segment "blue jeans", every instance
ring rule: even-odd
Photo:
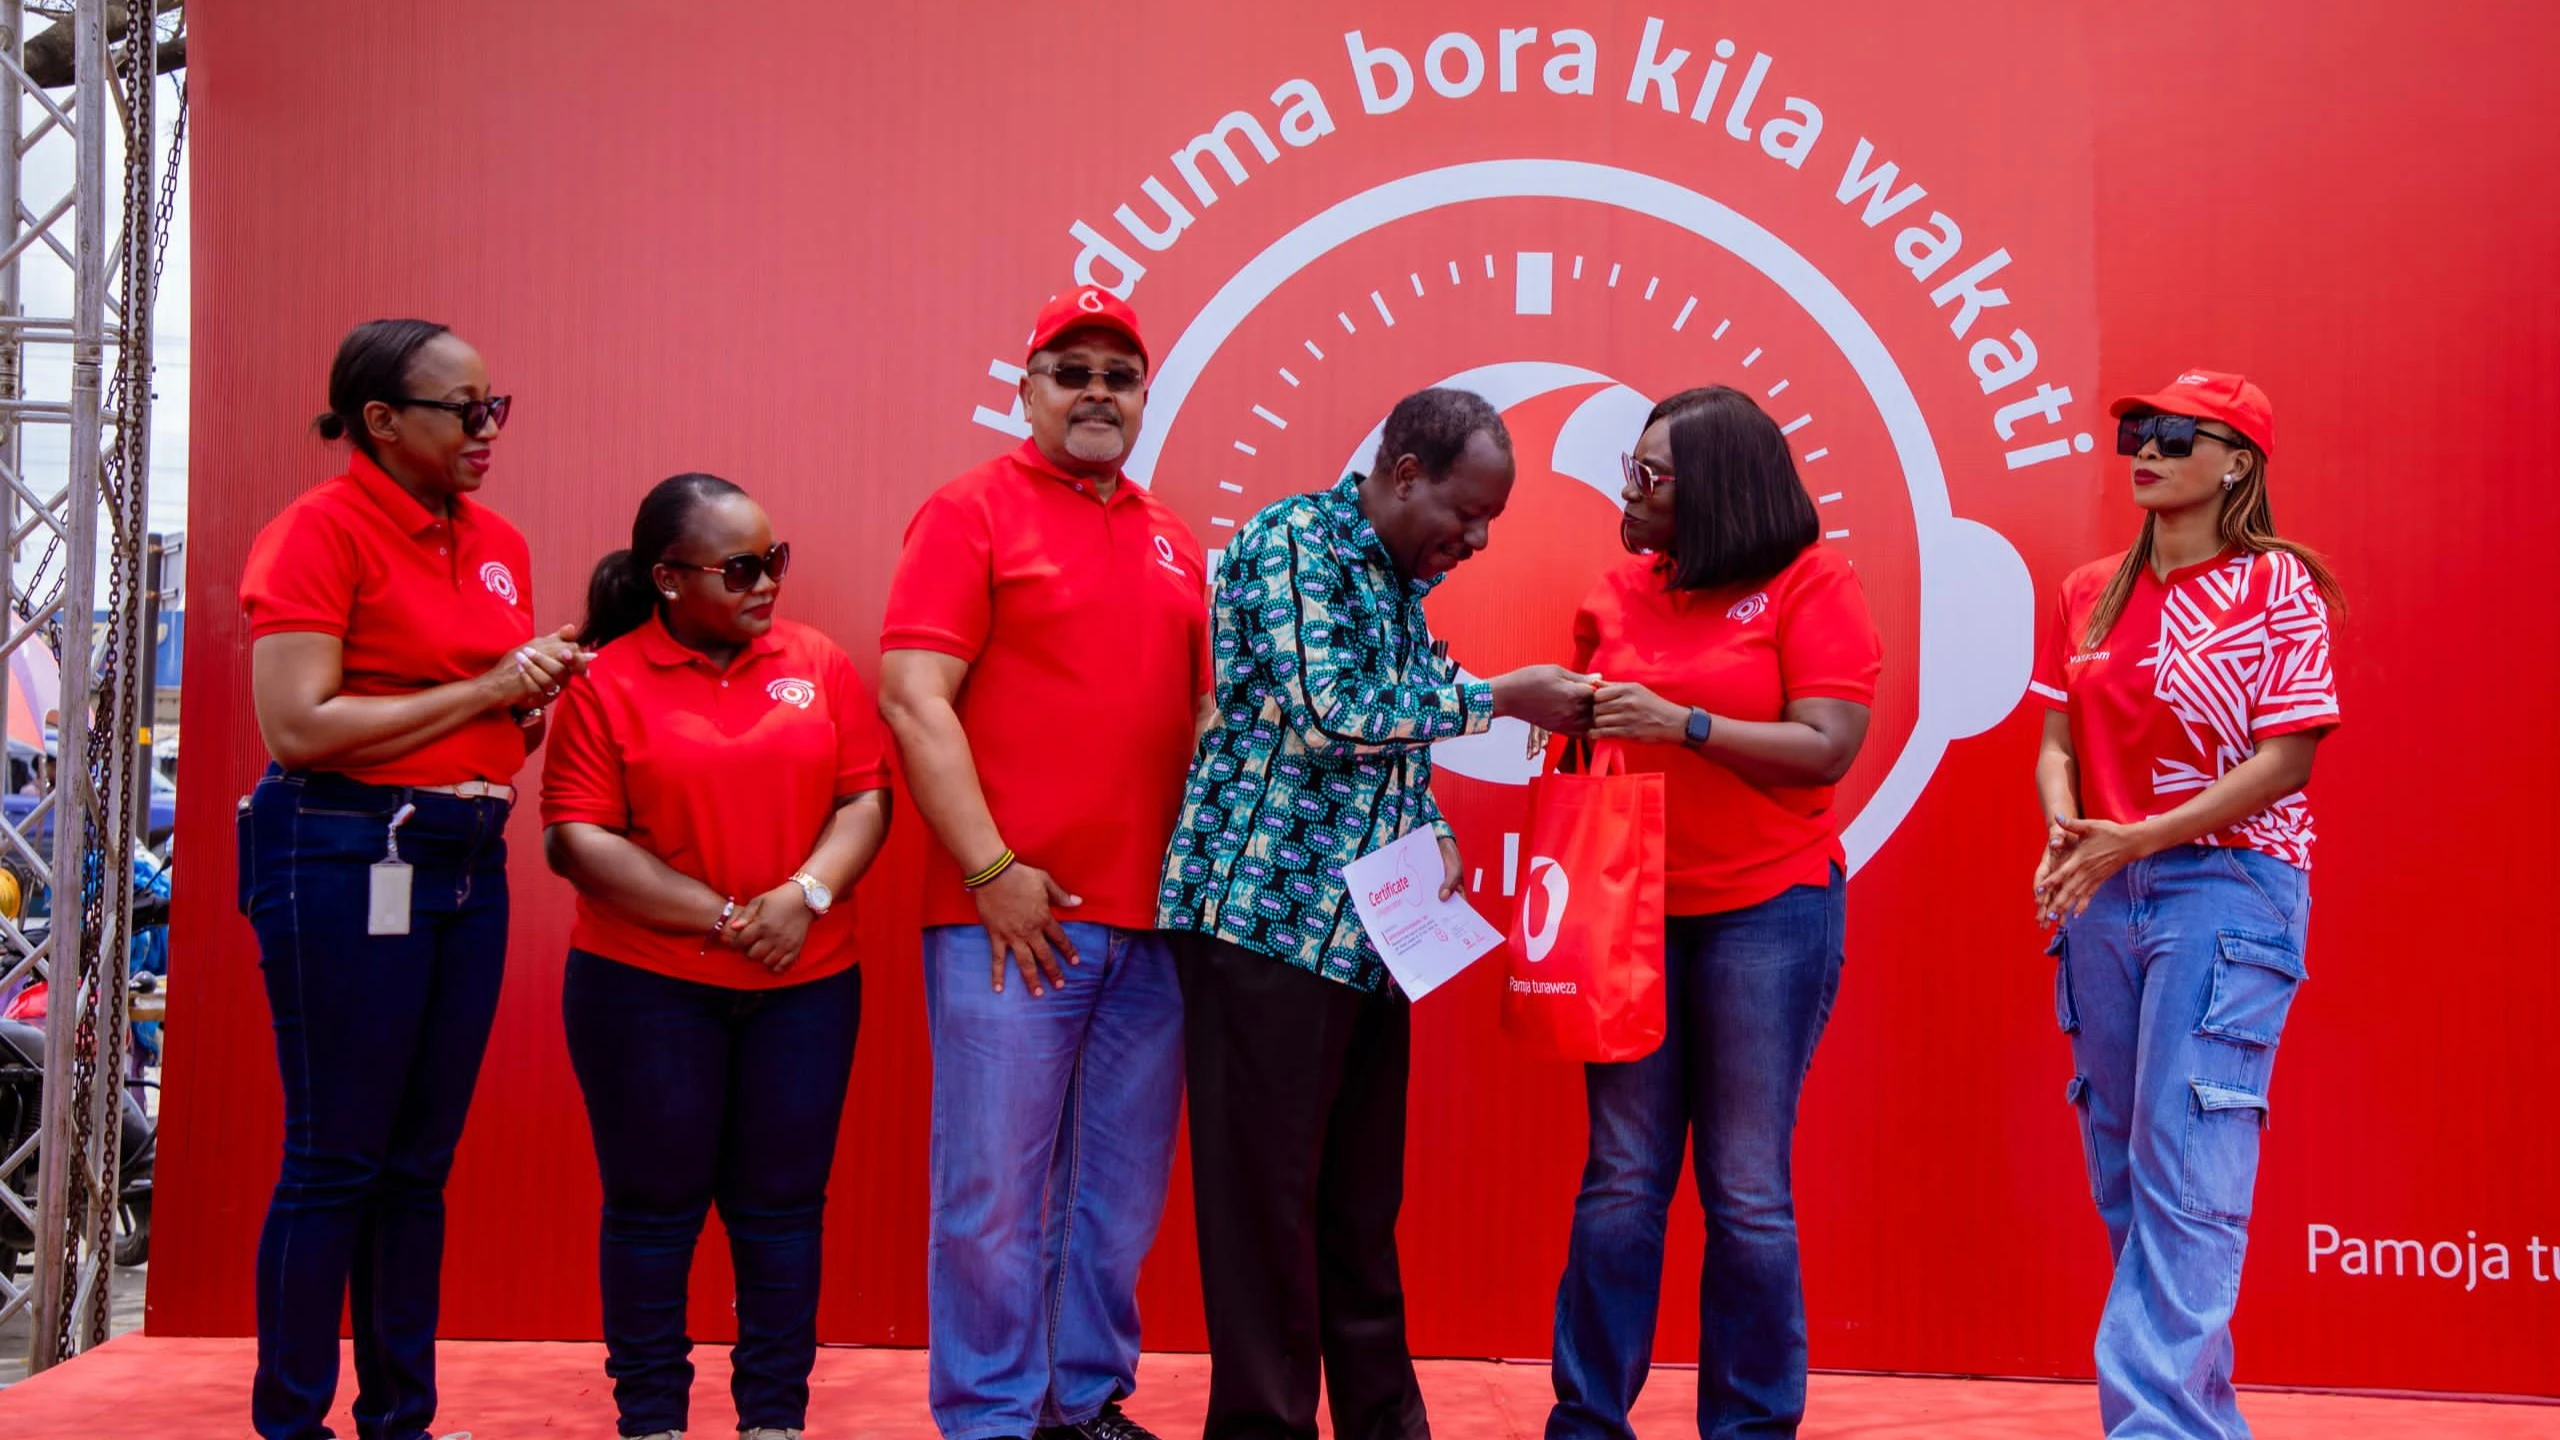
[[[1035,999],[1018,972],[992,990],[987,933],[977,926],[930,927],[923,933],[927,1015],[934,1060],[928,1265],[930,1407],[946,1440],[1028,1435],[1037,1427],[1082,1423],[1134,1388],[1141,1328],[1133,1289],[1165,1204],[1183,1081],[1183,1006],[1169,944],[1163,933],[1069,923],[1082,965],[1064,967],[1065,981]]]
[[[2098,888],[2085,914],[2068,922],[2054,942],[2057,1021],[2071,1039],[2076,1072],[2067,1092],[2081,1122],[2091,1192],[2107,1229],[2116,1270],[2094,1347],[2103,1421],[2114,1440],[2243,1440],[2250,1434],[2233,1394],[2231,1335],[2272,1067],[2289,1006],[2302,979],[2309,900],[2307,873],[2255,851],[2188,845],[2134,862]]]
[[[507,941],[506,804],[367,785],[332,774],[270,771],[238,813],[239,904],[256,931],[276,1039],[284,1101],[285,1155],[256,1256],[258,1359],[252,1394],[253,1425],[264,1440],[323,1440],[338,1379],[340,1307],[350,1307],[358,1388],[352,1411],[362,1440],[411,1440],[424,1435],[435,1411],[434,1349],[445,1216],[443,1193],[498,1003]],[[369,936],[369,868],[385,856],[388,820],[404,801],[417,809],[398,834],[401,857],[413,866],[410,934]]]
[[[1670,919],[1665,950],[1669,1025],[1661,1049],[1639,1061],[1585,1067],[1591,1144],[1557,1301],[1549,1440],[1632,1440],[1628,1416],[1649,1372],[1662,1276],[1667,1212],[1676,1189],[1685,1143],[1694,1131],[1695,1168],[1708,1234],[1700,1285],[1699,1434],[1709,1440],[1795,1435],[1805,1404],[1807,1334],[1791,1179],[1791,1148],[1802,1085],[1837,992],[1844,959],[1845,881],[1835,868],[1827,886],[1801,885],[1744,910]]]
[[[861,974],[857,968],[808,983],[764,990],[732,989],[677,979],[573,948],[564,974],[563,1009],[569,1052],[588,1110],[603,1191],[599,1257],[604,1333],[623,1435],[686,1429],[693,1370],[686,1324],[689,1274],[706,1213],[716,1200],[729,1239],[736,1289],[737,1341],[732,1351],[732,1392],[740,1428],[803,1426],[816,1342],[824,1205],[861,1017]]]

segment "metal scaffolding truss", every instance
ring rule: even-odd
[[[184,50],[179,0],[0,0],[0,212],[8,218],[0,253],[0,564],[8,599],[0,639],[0,715],[27,701],[9,690],[59,677],[46,752],[23,757],[35,784],[33,809],[0,822],[0,860],[33,894],[50,894],[48,923],[0,917],[0,996],[34,979],[48,985],[39,1122],[0,1133],[0,1231],[32,1239],[32,1280],[0,1273],[0,1320],[32,1310],[31,1369],[43,1369],[107,1338],[112,1285],[121,1098],[125,1078],[132,869],[149,775],[145,560],[153,306],[177,159],[156,168],[155,83],[166,49]],[[29,193],[31,155],[59,156],[67,140],[74,155],[70,184],[59,193]],[[62,27],[71,40],[64,79]]]

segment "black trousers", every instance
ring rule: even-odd
[[[1399,995],[1363,992],[1220,940],[1191,934],[1181,948],[1195,1207],[1212,1376],[1204,1440],[1315,1440],[1320,1372],[1337,1440],[1427,1440],[1430,1432],[1407,1341],[1394,1229],[1402,1201],[1411,1005]]]

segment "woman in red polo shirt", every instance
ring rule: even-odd
[[[591,672],[557,704],[542,797],[548,859],[580,892],[562,999],[570,1053],[587,1105],[604,1193],[600,1268],[606,1341],[623,1436],[673,1436],[686,1429],[690,1379],[686,1278],[707,1208],[716,1201],[729,1237],[737,1288],[731,1390],[746,1440],[799,1434],[814,1356],[823,1206],[855,1045],[862,994],[849,892],[878,852],[890,821],[885,747],[872,700],[844,651],[815,630],[773,615],[790,548],[774,542],[766,513],[731,482],[696,472],[661,481],[640,504],[629,548],[596,567],[582,641],[598,651]]]
[[[1647,1374],[1655,1327],[1668,1209],[1690,1136],[1708,1233],[1701,1287],[1700,1435],[1792,1434],[1804,1408],[1807,1339],[1789,1169],[1799,1090],[1832,1005],[1844,958],[1845,878],[1832,789],[1861,749],[1882,652],[1880,639],[1848,562],[1819,543],[1819,523],[1780,428],[1742,392],[1720,386],[1681,392],[1655,407],[1626,466],[1621,538],[1632,557],[1597,584],[1576,618],[1576,669],[1596,674],[1593,738],[1624,743],[1629,770],[1663,772],[1667,781],[1666,972],[1670,1027],[1659,1051],[1639,1061],[1585,1067],[1591,1143],[1558,1297],[1550,1437],[1630,1437],[1628,1415]]]
[[[2108,1231],[2116,1272],[2094,1347],[2102,1415],[2109,1433],[2218,1439],[2248,1434],[2233,1393],[2231,1334],[2275,1050],[2304,967],[2313,823],[2305,793],[2318,741],[2340,722],[2327,615],[2337,587],[2319,556],[2274,534],[2266,478],[2273,414],[2263,390],[2239,376],[2190,370],[2159,393],[2117,401],[2119,453],[2130,458],[2133,500],[2147,513],[2132,549],[2076,570],[2062,584],[2033,687],[2049,703],[2036,775],[2049,838],[2033,882],[2039,917],[2056,928],[2056,1012],[2076,1059],[2069,1097],[2079,1113],[2091,1192]]]
[[[258,726],[274,763],[238,811],[239,904],[257,932],[283,1082],[286,1151],[257,1257],[258,1365],[252,1400],[254,1427],[268,1440],[322,1437],[336,1388],[341,1308],[351,1300],[359,1386],[353,1413],[365,1434],[420,1436],[435,1412],[434,1351],[445,1183],[498,1001],[509,923],[503,832],[514,793],[509,783],[541,735],[544,701],[586,660],[571,631],[536,636],[525,539],[477,499],[510,398],[492,395],[480,355],[440,324],[390,319],[357,326],[339,346],[317,431],[352,444],[346,473],[302,494],[257,536],[240,582]]]

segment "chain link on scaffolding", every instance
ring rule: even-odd
[[[156,170],[157,4],[67,0],[74,47],[69,104],[35,86],[22,64],[25,9],[8,5],[0,160],[21,162],[4,180],[11,237],[0,270],[0,557],[9,570],[10,613],[0,645],[0,709],[23,660],[47,651],[58,662],[54,716],[60,743],[48,782],[40,754],[28,760],[48,794],[16,819],[0,818],[0,854],[51,895],[48,932],[36,942],[14,921],[0,919],[0,991],[30,976],[46,982],[41,1121],[24,1139],[0,1129],[0,1259],[8,1258],[10,1222],[22,1225],[36,1265],[23,1292],[0,1271],[0,1319],[23,1307],[34,1311],[30,1366],[39,1370],[105,1340],[110,1320],[125,1060],[131,884],[140,798],[147,794],[145,562],[152,378],[152,314],[174,200],[185,103],[167,167]],[[72,193],[41,213],[20,195],[24,156],[57,129],[77,143]],[[23,315],[19,282],[25,259],[50,253],[72,272],[70,313],[60,320]],[[68,469],[58,492],[30,482],[25,427],[68,422]],[[25,399],[25,350],[38,345],[69,348],[69,400]],[[106,173],[113,130],[123,138],[122,186],[111,201]],[[51,531],[33,567],[22,567],[18,547],[39,530]],[[131,19],[123,46],[110,47],[110,22]],[[31,1168],[37,1180],[32,1216],[22,1200]],[[74,240],[66,247],[55,232],[67,218]],[[121,228],[110,238],[109,206]]]

